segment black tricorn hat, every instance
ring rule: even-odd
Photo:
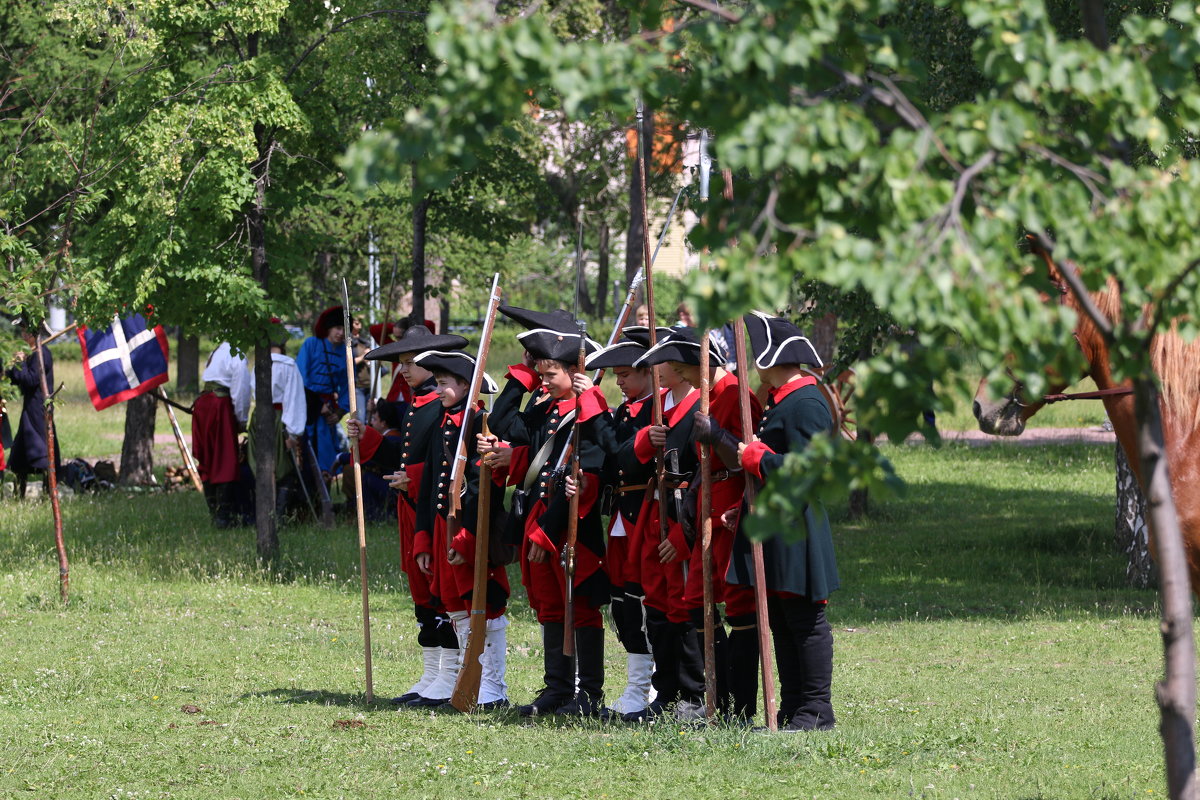
[[[443,372],[452,374],[468,384],[472,379],[476,364],[475,358],[460,351],[433,351],[424,351],[414,358],[414,363],[431,372]],[[498,385],[485,371],[481,385],[481,393],[492,394],[498,392]]]
[[[318,338],[327,338],[330,328],[337,327],[344,327],[346,323],[344,311],[342,305],[327,308],[321,312],[314,324],[314,335]]]
[[[700,365],[700,345],[699,338],[695,329],[688,327],[671,328],[671,334],[659,342],[633,365],[637,367],[644,367],[674,361],[696,366]],[[723,366],[727,360],[727,355],[722,347],[712,337],[708,337],[710,367]]]
[[[588,369],[604,369],[623,366],[632,367],[637,360],[646,353],[647,349],[645,345],[633,340],[623,338],[610,346],[600,349],[587,358],[585,364]]]
[[[812,344],[795,324],[781,317],[771,316],[755,310],[743,317],[755,356],[754,365],[762,370],[778,365],[797,365],[801,364],[822,367],[823,363]]]
[[[635,342],[639,343],[648,348],[650,345],[649,326],[629,326],[622,329],[622,333],[624,337]],[[656,342],[661,341],[670,335],[676,329],[660,326],[656,326]]]
[[[560,332],[578,332],[579,326],[577,321],[572,314],[562,309],[558,309],[551,312],[543,312],[504,305],[499,305],[498,311],[529,330],[545,329]]]
[[[550,329],[533,329],[516,335],[518,339],[529,353],[536,359],[550,359],[568,363],[576,363],[579,355],[581,334],[577,331],[561,331]],[[583,335],[583,344],[585,355],[589,355],[601,349],[601,345]]]
[[[434,334],[425,325],[411,325],[399,340],[393,341],[372,350],[364,357],[369,360],[378,360],[393,359],[404,353],[411,353],[438,350],[446,351],[457,350],[467,346],[468,342],[464,337],[451,334]]]

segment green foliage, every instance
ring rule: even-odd
[[[1076,3],[1029,0],[940,0],[931,4],[893,0],[758,0],[718,14],[683,12],[669,34],[623,40],[558,35],[543,13],[499,17],[490,6],[453,2],[433,9],[428,22],[431,49],[441,59],[435,95],[408,115],[376,149],[375,169],[422,153],[430,167],[423,177],[434,188],[473,163],[481,143],[524,115],[530,99],[573,116],[627,112],[637,98],[715,136],[716,159],[736,176],[732,203],[715,192],[691,243],[712,250],[715,269],[692,279],[691,299],[703,322],[716,323],[753,308],[782,309],[798,281],[824,284],[885,312],[900,331],[916,331],[920,348],[886,348],[866,362],[855,399],[861,424],[898,438],[918,428],[929,385],[954,368],[958,345],[978,354],[989,371],[1005,365],[1034,395],[1045,388],[1047,369],[1077,375],[1082,362],[1072,340],[1073,314],[1044,300],[1055,291],[1021,246],[1028,231],[1054,241],[1056,261],[1081,264],[1084,281],[1094,290],[1112,277],[1123,289],[1114,368],[1118,377],[1150,374],[1148,338],[1168,320],[1180,318],[1187,333],[1200,312],[1200,252],[1195,240],[1197,172],[1189,160],[1200,123],[1200,89],[1193,66],[1200,60],[1200,24],[1191,5],[1149,2],[1109,8],[1109,48],[1100,51],[1082,36]],[[831,481],[848,479],[815,458],[808,465]]]

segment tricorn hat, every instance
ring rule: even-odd
[[[431,372],[445,372],[453,375],[468,383],[472,380],[476,364],[476,360],[471,356],[460,351],[449,352],[433,350],[423,352],[414,358],[414,363]],[[498,385],[485,371],[481,385],[481,392],[492,395],[498,391]]]
[[[611,345],[597,351],[588,357],[585,363],[588,369],[604,369],[623,366],[632,367],[637,360],[646,353],[646,345],[630,339],[623,338]]]
[[[576,363],[579,355],[581,335],[577,330],[573,332],[548,329],[534,329],[517,334],[517,337],[527,351],[536,359],[550,359],[568,363]],[[585,357],[601,349],[601,345],[583,335],[583,344]]]
[[[558,309],[551,312],[543,312],[504,305],[499,305],[498,311],[523,326],[528,330],[545,329],[560,332],[578,332],[579,324],[572,314],[562,309]]]
[[[670,335],[661,340],[633,365],[637,367],[651,366],[671,361],[675,361],[695,366],[700,365],[700,344],[696,329],[686,327],[671,328]],[[724,365],[728,359],[725,349],[710,336],[708,340],[710,365],[714,367]]]
[[[625,338],[641,344],[648,348],[650,344],[649,327],[642,325],[623,327],[622,333]],[[677,329],[661,326],[656,326],[655,333],[655,338],[656,342],[661,341]]]
[[[321,312],[314,325],[314,335],[318,338],[327,338],[330,328],[337,327],[344,327],[346,323],[342,305],[337,306],[330,307]]]
[[[795,324],[781,317],[771,316],[755,310],[743,317],[755,356],[754,365],[762,370],[778,365],[797,365],[801,364],[822,367],[823,363],[812,344]]]
[[[464,337],[452,334],[433,334],[425,325],[411,325],[400,339],[383,345],[367,353],[365,357],[368,360],[382,360],[393,359],[404,353],[412,353],[436,350],[446,351],[457,350],[467,346],[468,342]]]

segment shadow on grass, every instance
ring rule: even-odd
[[[283,704],[308,704],[355,709],[365,711],[394,711],[398,707],[388,698],[376,697],[373,702],[368,703],[362,693],[333,692],[319,689],[313,690],[294,688],[279,688],[242,694],[239,699],[243,700],[256,699],[274,699]]]
[[[866,520],[848,521],[844,506],[831,509],[842,588],[833,596],[829,612],[836,625],[851,626],[887,620],[1105,616],[1155,613],[1156,593],[1125,586],[1125,562],[1112,543],[1114,510],[1111,446],[1065,445],[1006,449],[947,446],[939,449],[894,446],[884,450],[910,485],[905,497],[874,503]],[[358,546],[352,520],[341,519],[332,531],[313,526],[285,527],[280,532],[282,557],[278,570],[266,571],[256,559],[253,529],[214,530],[202,500],[197,494],[126,495],[118,491],[106,496],[68,498],[64,503],[66,536],[73,561],[82,570],[124,569],[158,580],[202,583],[217,580],[320,586],[349,594],[358,592]],[[5,536],[0,536],[0,569],[53,568],[53,549],[47,545],[48,506],[14,503],[4,507]],[[399,611],[410,602],[399,564],[397,535],[393,524],[368,526],[370,586]],[[530,613],[514,566],[510,613],[519,617]]]

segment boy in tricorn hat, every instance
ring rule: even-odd
[[[611,595],[610,612],[618,639],[626,651],[627,686],[610,708],[615,715],[643,715],[649,703],[654,662],[651,653],[640,567],[642,542],[638,521],[654,471],[653,466],[641,463],[632,452],[636,433],[651,423],[653,415],[651,368],[632,366],[646,351],[648,343],[647,329],[625,328],[620,340],[588,357],[587,370],[606,369],[613,373],[625,400],[613,413],[613,426],[599,429],[601,446],[606,453],[603,477],[604,497],[610,498],[611,509],[606,556]]]
[[[397,515],[401,563],[413,601],[418,630],[417,642],[422,649],[423,674],[409,689],[393,700],[401,705],[437,705],[450,697],[459,656],[457,639],[449,620],[431,588],[432,572],[420,568],[415,558],[416,512],[427,450],[436,432],[442,413],[432,372],[414,363],[417,355],[428,350],[454,351],[467,345],[466,338],[454,335],[435,335],[422,325],[408,327],[400,339],[381,346],[367,354],[367,360],[398,360],[398,378],[409,385],[412,400],[406,405],[401,418],[401,437],[383,437],[378,431],[356,423],[347,425],[349,435],[361,437],[359,456],[365,460],[376,460],[384,473],[392,472],[390,487],[398,490]],[[447,677],[438,680],[444,671]]]
[[[470,626],[469,613],[473,593],[476,538],[479,522],[479,493],[480,465],[476,438],[482,431],[483,418],[476,412],[463,439],[465,454],[457,531],[450,531],[448,523],[453,489],[453,472],[476,360],[463,352],[428,351],[417,355],[416,364],[434,374],[442,413],[440,427],[429,443],[416,518],[415,556],[421,566],[433,573],[432,588],[445,606],[456,635],[460,654],[465,653]],[[508,707],[506,679],[506,607],[510,589],[505,566],[488,566],[486,592],[486,638],[481,658],[482,671],[477,704],[481,711]],[[483,512],[496,521],[503,513],[502,491],[491,494],[491,507]],[[496,383],[485,373],[480,391],[490,394],[497,392]]]
[[[496,434],[507,440],[501,444],[494,436],[480,443],[489,462],[507,469],[508,483],[517,486],[513,514],[523,533],[520,555],[523,583],[543,630],[545,686],[532,702],[517,709],[525,717],[549,714],[596,716],[603,710],[603,626],[600,609],[609,599],[609,584],[603,568],[604,548],[598,493],[604,453],[596,443],[596,426],[611,424],[606,400],[595,386],[577,395],[578,356],[582,345],[586,355],[600,348],[598,344],[582,336],[571,320],[569,330],[538,328],[517,335],[535,365],[510,365],[507,385],[497,400],[493,419],[505,421]],[[562,474],[568,466],[565,455],[575,422],[581,426],[579,453],[583,482],[580,498],[574,588],[574,631],[565,631],[565,574],[561,559],[567,533],[570,504]],[[567,635],[574,637],[578,678],[562,648]],[[523,394],[540,390],[548,400],[518,410]],[[560,320],[560,328],[568,327],[567,320]]]
[[[828,596],[840,586],[830,528],[824,506],[812,500],[803,509],[804,537],[790,542],[776,535],[763,543],[768,610],[780,680],[779,722],[781,731],[828,730],[836,724],[830,697],[833,663],[833,636],[825,612]],[[769,400],[753,441],[743,444],[724,427],[714,428],[709,438],[724,458],[738,457],[747,474],[763,481],[782,465],[785,453],[804,449],[815,435],[833,431],[832,414],[813,376],[802,372],[804,365],[822,366],[812,344],[792,322],[755,311],[744,318],[756,357],[754,364],[764,385],[771,387]],[[749,588],[755,583],[750,544],[740,532],[735,541],[729,572],[729,582]]]

